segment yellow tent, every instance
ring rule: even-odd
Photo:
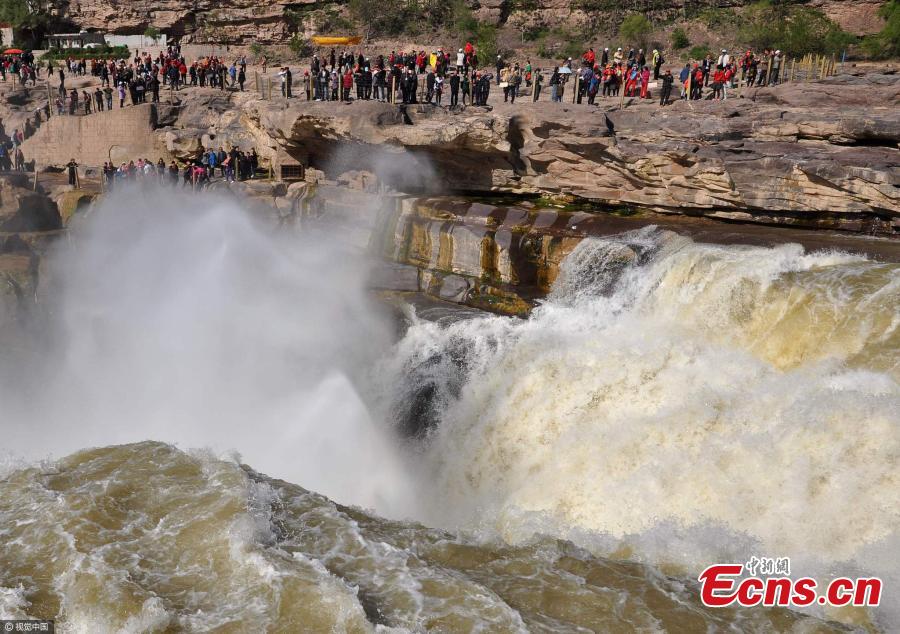
[[[313,36],[312,41],[317,45],[321,46],[352,45],[359,44],[362,40],[361,36],[348,36],[344,37],[328,36]]]

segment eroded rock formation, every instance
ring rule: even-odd
[[[346,11],[347,3],[321,0],[275,0],[271,2],[244,0],[222,3],[211,0],[195,0],[187,4],[173,0],[149,0],[145,2],[122,2],[118,0],[52,0],[57,14],[81,28],[119,34],[140,34],[151,26],[185,41],[217,44],[286,43],[296,28],[314,28],[314,20],[303,19],[310,11],[324,9]],[[467,0],[475,16],[481,21],[496,24],[508,23],[514,26],[547,25],[566,25],[573,27],[594,24],[598,21],[616,24],[629,12],[639,11],[660,22],[670,21],[706,7],[738,7],[751,4],[752,0],[618,0],[601,5],[602,9],[588,14],[577,0],[543,0],[522,4],[506,0]],[[883,23],[876,15],[882,0],[813,0],[810,4],[819,8],[846,29],[858,34],[877,32]],[[298,25],[285,15],[287,9],[300,16],[302,24]]]
[[[196,138],[211,146],[233,143],[259,146],[276,161],[279,152],[323,172],[328,179],[360,181],[359,174],[369,174],[368,188],[383,182],[398,190],[419,193],[525,193],[593,203],[599,207],[634,206],[662,212],[883,233],[900,231],[900,76],[840,76],[822,82],[746,90],[725,101],[677,102],[665,109],[649,102],[602,100],[599,106],[542,103],[453,110],[418,104],[404,108],[375,102],[325,103],[258,99],[251,95],[238,95],[226,104],[217,96],[190,95],[196,102],[177,110],[163,131],[174,154],[197,152]]]

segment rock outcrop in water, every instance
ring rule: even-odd
[[[493,108],[443,109],[428,105],[398,107],[369,101],[346,104],[258,99],[250,95],[221,96],[190,92],[180,110],[160,117],[172,152],[185,158],[197,152],[196,138],[215,146],[233,141],[268,146],[270,155],[286,154],[334,180],[358,180],[358,174],[371,174],[366,187],[382,180],[402,191],[546,195],[608,207],[633,206],[664,212],[768,223],[888,233],[900,228],[900,76],[840,76],[822,82],[745,90],[727,101],[677,102],[665,109],[649,102],[606,100],[596,106],[544,103],[498,104]]]

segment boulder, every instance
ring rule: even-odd
[[[21,186],[14,180],[4,178],[0,180],[0,232],[22,232],[51,231],[61,228],[62,222],[59,211],[56,204],[42,192],[35,192]]]

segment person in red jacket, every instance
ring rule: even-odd
[[[723,74],[722,93],[721,91],[722,99],[727,99],[727,90],[731,85],[732,79],[736,72],[736,69],[733,62],[724,69]]]
[[[592,68],[594,67],[596,58],[593,48],[589,48],[589,50],[582,56],[585,66]]]
[[[353,83],[353,73],[348,67],[342,78],[342,101],[350,101],[350,96]]]
[[[693,76],[690,99],[694,100],[698,100],[701,98],[704,79],[704,73],[702,68],[699,64],[695,64],[693,72]]]
[[[712,97],[717,100],[721,99],[723,83],[724,83],[724,72],[721,66],[717,66],[713,74],[712,85]]]

